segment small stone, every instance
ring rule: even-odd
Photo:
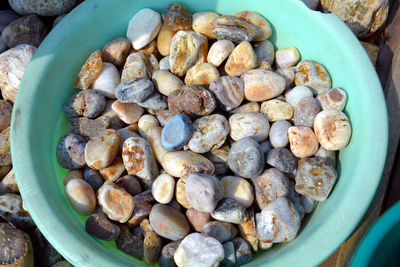
[[[295,47],[291,47],[287,48],[283,48],[278,50],[275,55],[275,60],[276,64],[279,68],[283,68],[292,67],[296,65],[300,58],[300,55],[298,51]]]
[[[184,208],[188,209],[192,208],[188,201],[187,202],[186,193],[186,181],[182,178],[177,181],[176,186],[175,193],[175,197],[179,204],[183,206]]]
[[[174,31],[185,30],[191,30],[192,22],[192,15],[186,9],[182,4],[174,2],[170,4],[163,10],[162,15],[163,20],[165,25]]]
[[[295,183],[293,180],[289,180],[289,193],[287,196],[288,200],[290,200],[299,213],[301,220],[304,217],[305,213],[301,197],[301,195],[296,192],[295,187]]]
[[[156,114],[156,112],[160,110],[165,109],[168,107],[167,100],[167,98],[162,96],[158,91],[154,90],[152,94],[142,102],[138,102],[137,104],[147,109],[148,112],[152,114]]]
[[[104,109],[106,105],[105,97],[103,95],[92,90],[84,90],[75,95],[68,100],[64,106],[64,110],[65,114],[69,117],[74,118],[82,116],[93,119],[99,116]]]
[[[281,197],[272,202],[265,207],[262,211],[260,215],[257,219],[257,231],[259,235],[260,240],[274,243],[289,242],[295,238],[300,227],[301,218],[297,210],[289,200],[285,197]]]
[[[213,20],[211,27],[211,31],[214,36],[219,40],[223,39],[231,41],[235,43],[240,43],[244,41],[249,42],[253,41],[258,33],[258,29],[256,27],[245,20],[236,16],[219,16]]]
[[[293,154],[297,157],[301,158],[308,157],[314,155],[318,151],[319,145],[318,141],[312,129],[308,127],[304,126],[293,126],[288,129],[288,136],[291,150]]]
[[[330,165],[335,168],[336,166],[336,152],[331,150],[327,150],[325,149],[321,146],[315,155],[315,157],[316,157],[324,159],[327,164]]]
[[[109,98],[115,99],[115,90],[118,85],[119,85],[120,81],[120,75],[117,69],[113,64],[105,62],[103,62],[102,65],[102,69],[99,75],[93,83],[92,82],[91,88],[92,88],[101,93],[105,96]]]
[[[168,27],[165,23],[162,25],[157,37],[157,46],[159,53],[163,56],[168,56],[170,52],[171,41],[176,32]],[[160,64],[161,66],[161,62],[160,60]],[[170,69],[168,68],[167,68],[168,70]]]
[[[192,123],[189,117],[185,114],[177,114],[166,124],[162,131],[161,136],[161,142],[164,149],[168,151],[174,151],[181,150],[187,143],[192,136],[193,130]]]
[[[289,142],[288,135],[288,129],[292,126],[291,123],[285,120],[281,120],[274,122],[271,126],[271,128],[269,134],[269,139],[271,143],[272,146],[276,148],[281,147],[285,147],[287,146]]]
[[[286,103],[287,102],[293,106],[295,108],[300,100],[307,97],[312,97],[313,95],[312,91],[306,86],[297,86],[292,89],[285,94]]]
[[[279,68],[276,72],[284,78],[286,82],[286,89],[292,88],[293,82],[294,82],[295,74],[295,68],[291,67],[288,67],[284,68]]]
[[[261,113],[265,114],[267,117],[269,121],[273,122],[283,120],[290,120],[293,116],[293,108],[289,103],[275,99],[274,99],[263,102],[261,105]]]
[[[225,66],[225,70],[229,76],[239,76],[247,71],[257,67],[257,56],[250,43],[245,40],[235,47],[230,55],[227,60]]]
[[[258,142],[261,142],[267,139],[269,131],[270,126],[268,120],[266,116],[260,113],[250,112],[244,113],[238,113],[233,115],[229,118],[230,134],[231,138],[236,141],[243,138],[247,137],[251,137]]]
[[[174,177],[187,178],[190,174],[195,173],[213,174],[215,169],[213,164],[208,159],[201,155],[190,151],[177,151],[173,152],[169,152],[163,157],[162,161],[162,165],[167,173]]]
[[[229,111],[237,107],[242,103],[244,96],[243,88],[244,88],[243,80],[237,77],[226,76],[215,79],[210,85],[209,90],[214,93],[218,101],[225,110]]]
[[[123,188],[130,194],[133,196],[134,196],[142,192],[142,187],[139,181],[135,176],[131,175],[126,175],[119,178],[115,181],[115,184]]]
[[[242,105],[230,111],[230,112],[234,114],[238,113],[255,112],[259,112],[260,110],[260,105],[256,102],[249,102],[247,103]]]
[[[66,185],[70,180],[75,179],[83,179],[83,173],[81,169],[77,169],[75,170],[70,170],[65,177],[63,181],[63,184]]]
[[[300,195],[301,197],[301,202],[303,206],[305,213],[308,214],[312,212],[316,207],[318,203],[318,201],[317,201],[312,198],[302,195]]]
[[[123,82],[119,84],[115,90],[115,94],[118,100],[124,103],[138,103],[145,100],[147,98],[153,93],[154,89],[154,85],[150,80],[142,78],[133,78]]]
[[[201,86],[197,85],[185,85],[168,96],[168,104],[170,111],[179,113],[177,112],[193,113],[202,116],[208,115],[213,112],[216,107],[216,101],[212,95],[210,91]]]
[[[74,85],[75,88],[84,90],[89,88],[91,84],[95,81],[100,74],[102,69],[102,62],[101,53],[98,49],[91,54],[82,67],[80,71],[77,79]]]
[[[184,238],[181,242],[176,251],[174,255],[174,259],[177,266],[182,267],[187,267],[194,266],[198,267],[217,266],[222,261],[224,257],[224,253],[223,246],[215,238],[209,237],[199,233],[192,233]]]
[[[121,128],[125,127],[125,126],[124,122],[121,121],[115,111],[111,107],[114,100],[107,100],[106,103],[106,105],[103,111],[100,115],[102,117],[108,117],[110,120],[109,128],[111,128],[117,130],[121,129]]]
[[[177,77],[177,76],[166,70],[157,70],[153,75],[152,79],[155,87],[161,94],[168,96],[178,89],[184,85],[184,84],[181,79]]]
[[[144,184],[150,188],[153,182],[156,178],[158,174],[158,166],[155,160],[153,152],[147,140],[143,138],[139,137],[132,137],[127,139],[124,143],[122,153],[122,158],[126,169],[129,174],[138,176],[142,180]]]
[[[75,6],[76,0],[64,0],[50,1],[39,3],[34,0],[10,0],[9,3],[13,10],[22,15],[31,14],[36,14],[42,16],[53,16],[68,12]]]
[[[220,77],[220,75],[218,71],[215,66],[209,63],[198,63],[189,69],[185,77],[185,84],[190,84],[207,85],[209,84],[216,79]]]
[[[160,259],[159,257],[158,263],[160,267],[174,267],[178,266],[175,263],[174,259],[174,255],[181,241],[182,240],[178,240],[173,242],[172,242],[164,246],[161,252]]]
[[[169,59],[170,68],[171,72],[179,76],[184,76],[189,69],[193,66],[198,63],[206,62],[206,58],[208,50],[208,45],[207,38],[203,35],[199,33],[194,32],[183,31],[181,30],[176,33],[172,39],[171,43]]]
[[[207,174],[195,173],[190,175],[186,181],[185,190],[186,188],[186,198],[189,204],[194,208],[199,211],[206,212],[212,212],[216,208],[218,201],[222,199],[224,194],[224,189],[222,183],[216,178]]]
[[[16,194],[8,193],[0,195],[0,216],[3,220],[7,221],[16,227],[25,231],[31,232],[35,225],[33,221],[28,212],[23,209],[23,204],[21,196]]]
[[[131,227],[137,226],[137,225],[141,224],[144,219],[148,217],[151,211],[152,205],[148,202],[138,202],[140,203],[135,202],[135,203],[131,218],[127,221],[127,225]]]
[[[274,63],[275,51],[273,44],[268,40],[264,40],[264,41],[254,43],[254,49],[257,56],[258,64],[262,62],[266,62],[270,64],[271,65]]]
[[[249,182],[248,182],[244,179],[240,177],[230,176],[225,176],[225,177],[221,179],[221,181],[224,187],[224,193],[225,191],[224,197],[236,200],[239,204],[246,208],[250,207],[253,203],[254,199],[254,192],[252,187]]]
[[[144,114],[146,115],[141,116],[138,122],[138,130],[141,136],[147,138],[147,134],[148,132],[151,128],[159,126],[159,122],[158,122],[157,118],[152,115],[148,114]]]
[[[22,44],[29,44],[38,47],[47,34],[47,30],[46,25],[42,22],[38,16],[34,15],[29,15],[17,19],[11,22],[2,32],[1,36],[3,41],[7,46],[11,48],[17,45]]]
[[[103,178],[107,181],[111,181],[113,182],[119,178],[125,171],[125,167],[123,161],[120,157],[116,157],[112,163],[108,166],[104,168],[99,170],[99,171]]]
[[[279,148],[274,148],[268,153],[268,157],[266,161],[268,164],[272,166],[285,173],[292,173],[296,167],[296,160],[293,154],[287,148],[283,147]]]
[[[235,250],[236,261],[236,265],[242,265],[247,263],[251,261],[252,257],[252,253],[250,245],[243,239],[239,237],[237,237],[232,240]]]
[[[225,145],[220,148],[215,150],[213,150],[203,155],[212,162],[215,168],[214,174],[217,175],[225,174],[229,171],[228,160],[229,146]]]
[[[103,47],[102,52],[102,58],[104,62],[108,62],[118,67],[122,67],[124,64],[129,53],[130,47],[130,43],[128,39],[124,38],[118,38],[109,42]]]
[[[191,225],[194,229],[194,230],[198,232],[202,232],[206,224],[207,225],[212,219],[210,213],[206,212],[202,212],[197,210],[193,208],[189,208],[186,212],[186,216],[188,219]]]
[[[112,163],[116,156],[119,148],[120,142],[120,137],[116,131],[111,129],[107,129],[104,133],[93,138],[86,144],[85,151],[85,159],[86,163],[89,167],[93,169],[98,170],[102,169],[108,166]]]
[[[297,64],[296,68],[295,81],[296,86],[304,85],[308,87],[312,90],[314,94],[322,94],[331,88],[331,78],[328,72],[323,65],[313,61],[307,60],[303,60]]]
[[[266,19],[259,14],[255,12],[247,11],[243,11],[241,12],[235,13],[234,16],[241,18],[255,26],[256,26],[257,30],[256,37],[255,35],[254,41],[263,41],[269,38],[272,34],[272,30],[270,25]]]
[[[317,101],[312,97],[305,97],[301,99],[300,99],[295,107],[293,120],[295,125],[298,126],[302,126],[313,127],[314,122],[315,118],[317,115],[321,110],[320,106],[319,106]]]
[[[231,54],[235,47],[234,43],[228,40],[219,40],[212,45],[209,50],[207,58],[208,63],[212,63],[215,67],[219,67],[229,56]]]
[[[163,158],[168,152],[163,147],[161,143],[161,138],[162,128],[158,126],[156,126],[151,128],[148,132],[147,139],[150,144],[153,151],[155,157],[158,162],[159,163],[165,168],[163,165]]]
[[[166,205],[160,204],[155,204],[150,213],[149,219],[152,227],[157,234],[165,238],[175,241],[183,238],[190,233],[190,227],[188,222],[185,216],[177,210],[173,208]]]
[[[144,258],[145,262],[149,265],[154,265],[158,260],[161,253],[162,247],[162,240],[155,232],[151,231],[145,235],[144,242]]]
[[[2,131],[9,127],[11,122],[12,108],[13,108],[11,104],[7,101],[3,100],[0,100],[0,131]]]
[[[96,206],[96,198],[95,193],[91,186],[88,183],[81,179],[73,179],[68,182],[65,188],[65,192],[66,196],[74,210],[78,213],[82,215],[90,215],[94,210]]]
[[[237,226],[239,231],[239,235],[246,241],[248,242],[254,252],[258,251],[259,242],[256,230],[256,224],[255,219],[254,212],[253,208],[251,208],[246,211],[249,215],[249,219],[245,222],[238,225]]]
[[[224,254],[224,258],[222,262],[221,262],[219,266],[224,267],[230,267],[235,265],[236,263],[236,259],[234,246],[233,242],[229,241],[223,244]]]
[[[259,241],[259,248],[262,250],[267,250],[271,248],[273,244],[274,243],[270,242]],[[258,213],[257,215],[259,215]]]
[[[300,194],[310,197],[318,201],[322,201],[326,200],[333,187],[335,183],[337,178],[337,174],[335,169],[327,164],[322,158],[311,158],[301,159],[298,164],[298,168],[295,179],[296,181],[296,191]]]
[[[71,133],[65,135],[61,137],[58,143],[56,151],[57,161],[60,166],[67,169],[77,169],[82,168],[85,164],[85,159],[84,155],[86,140],[82,137],[75,134]],[[0,147],[4,147],[0,143]],[[6,161],[12,161],[8,160],[3,160]],[[0,142],[2,139],[0,137]]]
[[[258,69],[247,71],[241,76],[244,81],[244,90],[245,98],[250,101],[264,101],[279,96],[285,90],[286,86],[286,82],[284,78],[280,75],[271,71]]]
[[[98,202],[100,206],[110,219],[123,223],[127,222],[130,218],[132,214],[134,207],[134,198],[122,188],[118,186],[111,182],[108,182],[101,186],[97,192]]]
[[[145,237],[149,232],[153,232],[155,233],[151,225],[149,220],[148,219],[144,219],[140,224],[140,228],[142,232],[142,233]]]
[[[9,193],[19,193],[19,191],[17,183],[15,176],[15,174],[13,170],[12,170],[1,180],[0,185],[0,194]]]
[[[168,204],[173,199],[175,186],[175,182],[174,178],[167,174],[160,174],[153,183],[152,188],[152,194],[157,202],[161,203],[162,204]]]
[[[252,181],[255,187],[256,201],[261,210],[270,203],[280,197],[288,196],[289,190],[289,181],[287,175],[279,170],[275,168],[271,168],[265,170],[262,174],[252,179]]]
[[[330,0],[322,0],[321,3],[323,10],[328,11],[334,13],[347,24],[354,34],[361,38],[367,37],[371,35],[379,29],[380,29],[386,20],[389,12],[389,1],[383,0],[372,1],[358,0],[357,1],[351,0],[342,1]]]
[[[159,69],[157,59],[152,53],[143,51],[138,51],[140,52],[135,52],[130,54],[127,58],[123,68],[121,78],[121,82],[126,82],[124,81],[130,80],[134,78],[141,78],[150,79],[155,71]]]
[[[212,237],[216,239],[220,242],[223,243],[226,241],[233,239],[237,234],[237,228],[232,224],[228,222],[214,221],[213,221],[206,224],[203,229],[203,234],[207,236]]]
[[[331,150],[339,150],[347,146],[350,140],[352,129],[349,120],[346,115],[342,112],[337,110],[329,109],[331,110],[325,110],[319,113],[318,114],[315,119],[314,124],[315,135],[321,145],[324,149]]]
[[[198,12],[193,14],[192,17],[192,27],[194,31],[202,34],[206,36],[210,39],[215,39],[214,35],[211,31],[212,24],[214,20],[215,19],[220,16],[217,13],[208,11],[204,11],[206,12]]]
[[[168,71],[170,70],[169,57],[170,56],[167,56],[163,58],[159,61],[159,69],[162,70],[168,70]]]
[[[252,138],[247,137],[239,140],[232,145],[228,157],[228,163],[231,170],[238,176],[246,178],[251,178],[256,176],[260,174],[264,167],[264,155],[259,144]]]
[[[92,187],[95,192],[104,184],[104,180],[99,171],[91,169],[92,168],[86,167],[83,170],[83,179]]]
[[[102,116],[96,119],[90,119],[85,117],[75,118],[71,118],[68,123],[70,129],[72,133],[82,136],[86,136],[92,138],[102,134],[108,128],[110,124],[110,120],[107,116]]]
[[[159,122],[162,127],[166,127],[164,126],[177,114],[174,112],[172,112],[168,109],[164,110],[161,110],[157,111],[156,115]]]
[[[248,220],[249,217],[244,207],[239,204],[236,200],[228,198],[224,198],[219,202],[217,206],[211,213],[211,217],[219,221],[226,222],[234,223],[235,224],[239,224],[243,223]]]
[[[346,92],[338,88],[333,88],[322,94],[317,96],[317,98],[323,110],[333,109],[341,111],[343,111],[344,108],[346,104],[347,99],[347,95]]]
[[[115,242],[116,245],[118,249],[140,260],[144,259],[143,258],[144,248],[144,243],[142,239],[138,237],[131,234],[130,229],[125,226],[126,227],[121,227],[120,233],[118,237]]]
[[[0,87],[4,100],[9,100],[12,102],[14,102],[20,82],[27,66],[36,50],[36,47],[29,45],[25,44],[21,44],[6,51],[0,54]]]
[[[144,8],[138,12],[130,19],[126,35],[133,47],[133,48],[137,50],[142,48],[152,41],[157,35],[161,27],[162,22],[161,15],[157,12],[153,10],[148,8]]]
[[[188,146],[191,151],[198,153],[203,153],[220,148],[224,143],[229,132],[229,127],[228,122],[225,117],[219,114],[212,114],[214,115],[205,116],[198,119],[194,121],[193,126],[193,135],[189,141]]]
[[[110,241],[115,240],[118,236],[120,232],[120,230],[118,226],[114,224],[109,220],[105,214],[93,214],[87,218],[85,225],[85,228],[88,233],[98,238],[106,241]]]
[[[112,105],[112,109],[116,112],[119,118],[124,122],[128,124],[133,124],[137,122],[144,112],[144,109],[138,105],[134,103],[123,103],[118,100],[115,100]]]

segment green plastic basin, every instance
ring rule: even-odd
[[[182,0],[190,12],[215,11],[221,14],[233,14],[239,11],[248,10],[259,12],[268,19],[273,28],[273,36],[269,39],[279,48],[294,46],[298,48],[303,59],[315,60],[326,66],[332,77],[333,86],[344,88],[348,94],[348,103],[345,111],[350,118],[353,130],[351,143],[339,153],[339,169],[340,177],[328,200],[320,204],[312,215],[307,217],[297,238],[290,243],[277,245],[265,252],[258,253],[247,266],[308,266],[317,265],[333,252],[351,233],[360,221],[370,202],[379,183],[385,159],[387,144],[387,113],[382,89],[375,71],[365,51],[350,30],[334,15],[323,14],[309,10],[299,0],[254,0],[250,1],[234,0],[206,0],[198,1]],[[146,1],[116,0],[87,0],[65,17],[45,39],[25,72],[14,108],[12,127],[12,153],[14,168],[21,193],[26,205],[38,227],[55,248],[69,261],[76,266],[142,266],[143,263],[117,250],[113,243],[100,241],[88,235],[84,229],[85,217],[79,216],[73,211],[64,194],[63,178],[68,171],[59,167],[56,161],[55,152],[58,138],[68,132],[67,119],[61,110],[65,101],[74,94],[73,84],[81,67],[91,52],[102,47],[109,41],[125,35],[129,19],[141,8],[149,7],[160,12],[169,2],[161,0]]]

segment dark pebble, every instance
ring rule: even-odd
[[[270,165],[285,173],[292,173],[296,167],[296,159],[295,157],[289,149],[285,148],[273,148],[269,153],[266,162]]]
[[[81,136],[76,134],[71,133],[63,136],[60,139],[57,146],[56,153],[57,161],[61,167],[68,169],[78,169],[84,167],[86,164],[84,156],[84,152],[86,144],[85,138]]]
[[[143,260],[144,244],[143,239],[131,234],[129,228],[123,225],[120,229],[120,233],[117,239],[116,240],[116,244],[117,248],[130,255],[140,260]]]
[[[92,187],[94,191],[96,191],[103,185],[104,181],[104,180],[99,171],[92,169],[88,167],[85,167],[83,170],[83,179]]]
[[[174,255],[181,241],[182,240],[178,240],[164,246],[161,252],[161,255],[159,259],[158,263],[160,266],[161,267],[173,267],[177,266],[175,263],[174,259]]]
[[[236,200],[228,198],[223,198],[218,204],[215,210],[211,212],[211,217],[219,221],[230,222],[236,224],[240,224],[246,222],[249,218],[249,216],[247,212],[244,207],[239,204]]]
[[[224,258],[222,262],[220,263],[220,267],[229,267],[234,266],[236,262],[236,258],[234,245],[232,241],[228,241],[228,242],[223,243],[224,254]]]
[[[105,214],[93,214],[87,218],[85,225],[85,228],[88,233],[100,239],[107,241],[111,241],[117,238],[120,232],[120,230],[118,226],[114,224],[109,220]]]
[[[92,90],[84,90],[70,98],[64,106],[64,110],[65,114],[69,117],[74,118],[82,116],[93,119],[100,115],[104,109],[106,105],[105,97],[102,94]]]
[[[238,232],[236,227],[232,224],[227,222],[217,221],[213,221],[206,224],[203,229],[203,234],[208,235],[206,236],[212,237],[216,239],[220,242],[222,243],[229,240],[233,239],[237,234]]]
[[[117,185],[123,188],[129,193],[133,196],[135,196],[142,192],[142,187],[140,183],[136,177],[132,175],[126,175],[117,179],[115,182]]]
[[[1,36],[3,41],[7,46],[11,48],[19,44],[29,44],[38,47],[47,34],[47,29],[45,25],[38,16],[34,15],[29,15],[17,19],[10,23],[3,31]]]
[[[257,32],[257,28],[243,19],[238,17],[232,16],[222,16],[215,18],[211,26],[211,31],[218,40],[223,40],[221,39],[229,40],[235,43],[239,43],[245,41],[251,42],[256,36]]]

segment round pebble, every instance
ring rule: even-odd
[[[286,86],[286,82],[284,78],[280,75],[271,71],[259,69],[255,69],[247,72],[242,75],[242,79],[244,80],[244,90],[245,98],[250,101],[262,101],[277,97],[285,90]]]
[[[211,31],[218,40],[224,39],[225,40],[229,40],[235,43],[240,43],[244,41],[249,42],[253,41],[256,36],[258,32],[256,27],[245,20],[241,18],[234,16],[219,16],[213,20],[211,27]]]
[[[297,157],[301,158],[308,157],[314,155],[318,151],[319,145],[318,141],[312,129],[308,127],[304,126],[293,126],[288,129],[288,136],[291,150],[293,154]]]
[[[207,11],[203,12],[198,12],[193,14],[192,17],[192,27],[194,31],[203,34],[209,38],[210,39],[215,39],[214,35],[211,31],[212,22],[213,22],[215,18],[219,17],[218,13]]]
[[[242,78],[227,76],[223,76],[212,81],[209,87],[209,90],[214,93],[220,105],[227,111],[229,111],[239,106],[242,102],[244,98],[244,86]]]
[[[149,217],[150,222],[153,229],[157,234],[165,238],[172,240],[178,240],[183,238],[190,233],[190,227],[188,222],[185,216],[177,210],[169,206],[160,204],[155,204],[151,210]]]
[[[81,168],[86,165],[84,156],[85,152],[86,140],[82,137],[75,134],[71,133],[65,135],[61,137],[58,143],[56,151],[57,161],[60,166],[67,169],[77,169]]]
[[[181,150],[187,143],[192,136],[193,130],[192,122],[189,117],[185,114],[178,114],[168,121],[168,122],[163,129],[161,135],[161,143],[164,149],[168,151],[174,151]]]
[[[154,73],[152,78],[156,89],[162,94],[167,96],[177,90],[184,85],[184,84],[181,79],[177,77],[177,76],[166,70],[159,70],[155,72]]]
[[[191,13],[186,10],[186,9],[182,4],[174,2],[170,4],[163,10],[162,15],[164,22],[164,24],[174,31],[185,30],[190,30],[192,25],[192,17]]]
[[[198,119],[194,121],[193,126],[193,134],[188,144],[189,149],[197,153],[203,153],[220,148],[224,143],[229,132],[229,127],[227,119],[223,115],[217,114],[212,114],[214,115],[205,116]]]
[[[215,66],[209,63],[198,63],[189,69],[185,77],[185,84],[190,84],[207,85],[209,84],[216,79],[220,77],[220,75],[218,71]]]
[[[269,139],[272,146],[276,148],[279,147],[285,147],[287,146],[289,142],[288,135],[288,129],[292,126],[290,122],[285,120],[281,120],[274,122],[271,126],[269,134]]]
[[[291,173],[295,170],[296,166],[296,161],[295,157],[291,152],[291,151],[284,147],[280,147],[282,148],[273,148],[268,154],[268,158],[267,156],[266,162],[270,165],[285,173]]]
[[[269,121],[273,122],[283,120],[290,120],[293,116],[293,108],[289,103],[275,99],[274,99],[263,102],[261,105],[261,113],[265,114],[267,117]]]
[[[76,212],[82,215],[90,215],[94,210],[96,206],[96,197],[94,192],[91,186],[82,179],[71,179],[67,184],[65,188],[65,193],[68,200],[71,205]]]
[[[338,88],[333,88],[322,94],[317,96],[317,98],[323,110],[333,109],[341,111],[344,109],[347,99],[347,95],[345,91]]]
[[[103,185],[104,181],[104,180],[100,173],[96,170],[94,170],[88,167],[85,167],[83,170],[83,179],[92,187],[95,192]]]
[[[122,67],[124,64],[129,53],[130,47],[130,43],[128,39],[124,38],[118,38],[116,39],[111,41],[106,44],[101,51],[102,55],[103,62],[108,62],[118,67]]]
[[[288,48],[283,48],[278,50],[275,55],[275,61],[278,67],[281,68],[292,67],[296,65],[300,58],[300,55],[298,51],[295,47],[290,47]]]
[[[108,219],[106,215],[102,214],[93,214],[87,218],[85,225],[85,228],[86,232],[100,239],[107,241],[111,241],[116,239],[120,233],[120,230],[118,226],[114,224]]]
[[[205,224],[202,232],[203,232],[204,235],[215,238],[216,239],[220,242],[223,243],[226,241],[233,239],[237,234],[237,228],[232,224],[228,222],[214,221]]]
[[[254,138],[257,142],[261,142],[267,139],[269,131],[270,126],[268,120],[266,116],[260,113],[252,112],[248,112],[244,113],[238,113],[233,115],[229,118],[230,136],[233,140],[237,141],[238,140],[246,137],[250,137]]]
[[[187,178],[186,185],[186,198],[189,204],[194,208],[199,211],[206,212],[212,212],[216,208],[218,201],[222,199],[224,195],[224,189],[222,183],[216,178],[212,176],[205,174],[196,173],[191,175]]]
[[[140,78],[150,79],[155,71],[159,69],[157,58],[150,52],[143,51],[139,51],[130,54],[127,58],[122,71],[121,78],[121,83],[131,79],[135,78],[139,79]]]
[[[72,118],[83,116],[90,118],[95,118],[99,116],[104,109],[106,104],[105,97],[101,94],[91,90],[84,90],[75,95],[68,100],[64,106],[64,111],[66,115]]]
[[[221,181],[224,187],[224,197],[236,200],[237,202],[245,208],[248,208],[253,204],[254,200],[254,192],[252,187],[250,183],[244,179],[240,177],[230,176],[225,176],[225,177],[221,179]]]
[[[119,85],[120,81],[120,75],[117,69],[113,64],[105,62],[103,62],[102,65],[102,69],[99,75],[93,83],[92,82],[91,88],[92,88],[100,92],[105,96],[109,98],[115,99],[115,90],[118,85]]]
[[[218,221],[234,223],[235,224],[240,224],[246,222],[249,218],[249,216],[244,207],[239,204],[236,200],[228,198],[224,198],[219,202],[217,206],[211,213],[211,217]]]
[[[305,97],[301,99],[300,99],[297,104],[294,110],[294,115],[293,120],[295,125],[298,126],[304,126],[313,127],[314,122],[315,118],[317,115],[321,110],[321,109],[317,101],[312,97]]]
[[[175,182],[174,178],[167,174],[160,174],[153,183],[152,186],[152,194],[156,201],[162,204],[168,204],[173,199],[175,186]]]
[[[225,70],[228,75],[233,76],[239,76],[247,71],[252,69],[257,66],[257,56],[250,43],[245,40],[235,47],[230,55],[227,60],[225,66]]]
[[[302,85],[308,86],[312,90],[314,94],[320,94],[324,93],[331,88],[331,78],[325,67],[318,63],[310,60],[303,60],[297,64],[296,69],[295,79],[295,83],[297,86]]]
[[[247,178],[251,178],[256,176],[260,174],[264,167],[264,155],[259,144],[252,138],[247,137],[239,140],[232,145],[228,157],[228,163],[231,170],[237,175],[241,177]]]
[[[228,57],[232,52],[235,47],[234,43],[228,40],[220,40],[212,44],[212,45],[209,50],[207,58],[208,63],[212,63],[215,67],[219,67]]]
[[[290,104],[295,108],[300,100],[306,97],[312,97],[313,95],[311,89],[306,86],[297,86],[295,87],[289,91],[286,92],[285,97],[286,102]]]
[[[210,213],[206,212],[202,212],[197,210],[193,208],[189,208],[186,212],[186,216],[188,219],[191,225],[194,229],[194,230],[198,232],[202,232],[206,224],[208,224],[212,219]]]

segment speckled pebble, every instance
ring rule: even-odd
[[[90,86],[96,79],[100,74],[102,69],[102,62],[101,53],[98,49],[91,54],[82,67],[79,73],[76,81],[74,85],[75,88],[85,90],[83,89],[88,89]]]
[[[12,168],[3,179],[2,177],[2,179],[0,183],[0,194],[8,193],[12,193],[16,194],[19,193],[19,190],[15,175],[15,174]]]
[[[317,115],[321,110],[321,109],[317,101],[312,97],[305,97],[301,99],[300,99],[297,104],[294,110],[294,115],[293,120],[295,125],[298,126],[304,126],[313,127],[314,121]]]
[[[144,242],[144,258],[145,262],[149,265],[154,265],[158,260],[161,253],[162,247],[162,240],[155,232],[151,231],[145,235]]]
[[[343,110],[346,104],[347,99],[347,95],[345,91],[339,88],[333,88],[322,94],[317,96],[317,98],[323,110],[332,109],[338,110],[341,111]]]
[[[96,197],[94,192],[91,186],[82,179],[71,179],[67,184],[65,188],[65,193],[68,200],[71,205],[76,212],[82,215],[90,215],[94,210],[96,206]]]
[[[258,251],[259,242],[256,230],[256,224],[254,210],[253,208],[249,208],[251,209],[247,209],[248,215],[249,213],[249,218],[246,222],[242,223],[239,225],[237,225],[239,232],[240,237],[241,237],[246,241],[248,242],[254,252]]]
[[[242,78],[227,76],[223,76],[212,81],[209,87],[209,91],[213,92],[217,99],[219,104],[227,111],[229,111],[239,106],[242,102],[244,98],[244,86]]]
[[[244,81],[244,90],[245,98],[250,101],[262,101],[277,97],[285,90],[286,86],[286,82],[284,78],[280,75],[271,71],[258,69],[248,71],[241,76]]]
[[[135,52],[130,54],[127,58],[124,65],[121,76],[121,83],[131,79],[135,78],[139,79],[140,78],[150,79],[155,71],[159,68],[157,59],[152,53],[143,51],[138,51],[140,52]]]
[[[119,67],[123,66],[129,53],[130,47],[130,43],[128,39],[124,38],[118,38],[116,39],[111,41],[106,44],[103,48],[101,52],[102,52],[102,58],[104,62],[108,62],[118,67]]]
[[[207,61],[212,64],[216,67],[219,67],[228,57],[232,52],[235,47],[234,43],[228,40],[220,40],[216,42],[210,47],[207,57]]]
[[[295,83],[297,86],[302,85],[308,86],[311,90],[312,89],[314,94],[320,94],[324,93],[331,88],[331,78],[328,72],[323,65],[313,61],[309,60],[303,60],[297,64],[296,69],[295,79]]]
[[[245,41],[249,42],[253,41],[256,36],[258,32],[256,27],[245,20],[241,18],[234,16],[219,16],[213,20],[211,27],[211,31],[218,40],[224,39],[229,40],[235,43],[239,43]]]
[[[190,227],[188,222],[185,216],[177,210],[173,208],[166,205],[160,204],[155,204],[150,212],[149,219],[152,227],[155,232],[159,235],[165,238],[175,241],[183,238],[190,233]]]
[[[125,168],[124,164],[121,158],[122,157],[117,156],[112,163],[108,166],[99,170],[99,171],[102,176],[106,181],[110,181],[114,182],[116,180],[126,171]]]
[[[12,108],[13,108],[9,101],[4,100],[0,100],[0,131],[2,131],[6,129],[6,128],[10,126],[11,122]]]
[[[274,99],[263,102],[261,105],[261,113],[265,114],[267,117],[269,121],[273,122],[283,120],[288,120],[292,119],[293,115],[293,107],[288,103],[280,100]]]
[[[152,186],[152,194],[156,201],[162,204],[167,204],[173,199],[175,186],[175,182],[174,178],[167,174],[160,174],[153,183]]]
[[[275,61],[278,67],[281,68],[292,67],[296,65],[300,58],[300,55],[298,51],[295,47],[290,47],[288,48],[283,48],[278,50],[275,55]]]
[[[238,113],[233,115],[229,118],[230,136],[232,139],[236,141],[242,138],[251,137],[258,142],[261,142],[267,139],[270,127],[270,125],[267,117],[261,113],[251,112],[246,112],[244,113]]]
[[[293,172],[296,167],[296,161],[295,157],[290,150],[284,147],[280,147],[282,148],[275,148],[271,150],[268,154],[268,158],[266,160],[267,163],[272,166],[285,173],[289,173]]]
[[[111,241],[116,239],[120,233],[120,228],[109,220],[105,214],[93,214],[87,218],[86,222],[85,223],[85,228],[86,232],[100,239],[107,241]]]
[[[293,154],[297,157],[301,158],[308,157],[314,155],[318,151],[319,145],[318,141],[312,129],[308,127],[304,126],[293,126],[288,129],[288,136],[291,150]]]
[[[246,211],[244,207],[239,204],[236,200],[228,198],[224,198],[219,202],[217,206],[211,213],[211,217],[218,221],[234,223],[235,224],[239,224],[243,223],[249,219],[249,216]]]
[[[105,97],[100,93],[98,93],[92,90],[84,90],[73,96],[68,100],[64,106],[64,110],[65,114],[69,117],[74,118],[82,116],[93,119],[100,115],[104,109],[106,104]]]
[[[56,151],[57,161],[60,166],[67,169],[77,169],[81,168],[86,164],[84,154],[86,144],[86,140],[82,137],[75,134],[71,133],[65,135],[61,137],[58,143]]]
[[[161,143],[164,149],[168,151],[174,151],[181,150],[187,143],[190,139],[192,137],[193,131],[192,121],[190,119],[186,114],[178,114],[168,121],[168,122],[163,129],[161,133]]]
[[[153,93],[154,89],[154,85],[150,80],[142,78],[133,78],[123,82],[119,84],[115,90],[115,94],[117,99],[123,103],[137,103],[143,101],[147,98]]]
[[[99,135],[101,135],[108,127],[109,129],[110,122],[110,118],[106,116],[102,116],[95,119],[91,119],[84,117],[76,118],[72,118],[68,121],[69,127],[72,133],[83,136],[94,138]]]
[[[271,128],[269,134],[269,139],[272,146],[276,148],[279,147],[285,147],[287,146],[289,142],[288,135],[288,129],[292,126],[290,122],[285,120],[281,120],[274,122],[271,126]]]
[[[235,47],[232,52],[229,56],[226,62],[225,66],[225,70],[228,75],[233,76],[239,76],[247,71],[257,67],[257,56],[250,43],[245,40]]]

